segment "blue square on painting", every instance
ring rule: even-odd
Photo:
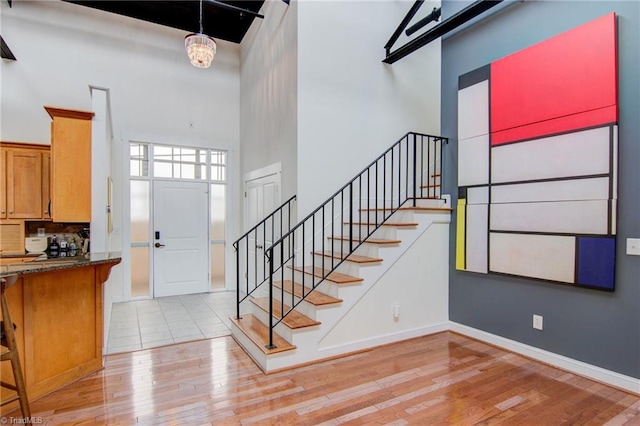
[[[614,290],[615,252],[615,237],[578,237],[577,270],[577,284],[580,285],[600,288],[610,290]]]

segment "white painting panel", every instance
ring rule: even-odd
[[[473,187],[467,189],[467,204],[489,204],[488,186],[483,187]]]
[[[466,210],[466,270],[474,272],[487,273],[488,262],[487,262],[488,240],[488,205],[477,205],[467,205]]]
[[[489,130],[489,87],[488,80],[486,80],[465,88],[458,91],[458,139],[465,139],[482,135],[488,134]]]
[[[535,232],[581,234],[595,234],[602,235],[608,233],[608,214],[609,200],[594,200],[590,201],[576,201],[529,203],[491,204],[490,229],[494,231],[512,231]]]
[[[548,201],[568,201],[591,200],[605,200],[609,198],[609,178],[604,177],[600,178],[577,179],[520,184],[492,186],[491,195],[491,203],[497,203],[543,202]]]
[[[570,283],[574,283],[575,245],[575,237],[542,235],[490,233],[490,271],[509,274]]]
[[[609,143],[609,127],[604,127],[523,142],[492,147],[491,152],[491,177],[493,183],[525,181],[542,179],[591,175],[609,173],[610,156]]]
[[[458,141],[458,186],[479,185],[488,184],[489,176],[489,134]]]

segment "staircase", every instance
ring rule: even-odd
[[[272,371],[366,349],[377,345],[444,330],[447,318],[448,229],[451,209],[448,198],[441,195],[442,151],[446,138],[414,133],[408,133],[303,220],[292,226],[290,218],[294,197],[235,242],[237,269],[237,314],[232,320],[232,335],[264,371]]]

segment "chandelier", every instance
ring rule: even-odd
[[[210,67],[216,52],[216,43],[213,38],[203,33],[202,14],[202,0],[200,0],[200,5],[199,14],[200,32],[187,35],[185,38],[185,45],[191,64],[199,68],[206,68]]]

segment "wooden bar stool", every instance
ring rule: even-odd
[[[18,350],[14,333],[14,325],[11,318],[7,301],[5,295],[5,290],[17,281],[17,275],[11,275],[11,276],[0,278],[2,319],[2,334],[0,340],[0,344],[9,349],[0,353],[1,361],[10,361],[14,377],[15,385],[4,381],[0,380],[0,386],[16,391],[16,395],[0,402],[1,406],[19,399],[22,416],[26,418],[30,418],[30,412],[25,384],[20,363]]]

